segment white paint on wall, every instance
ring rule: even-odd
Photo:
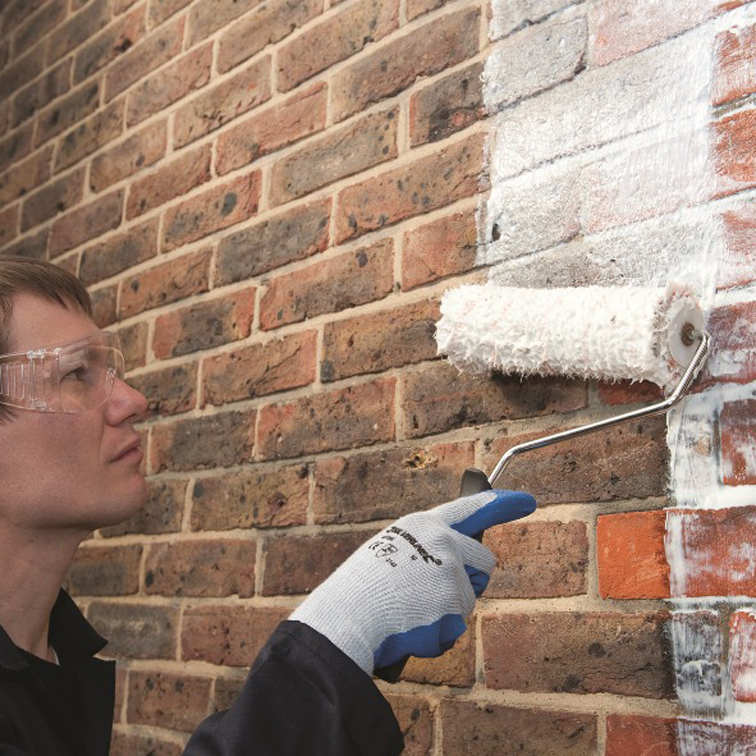
[[[549,87],[542,76],[544,65],[529,82],[540,81],[543,91],[510,79],[519,73],[507,64],[527,7],[558,14],[551,19],[550,32],[559,33],[561,23],[567,50],[581,19],[581,6],[562,10],[564,3],[492,0],[491,39],[504,39],[489,57],[485,72],[487,107],[494,114],[488,148],[491,191],[479,211],[478,263],[490,266],[489,280],[497,285],[534,287],[616,285],[662,286],[674,280],[695,291],[706,314],[734,296],[719,290],[744,263],[727,257],[721,218],[730,200],[713,200],[715,183],[710,146],[713,59],[716,37],[721,31],[756,24],[756,3],[748,4],[628,58],[577,72]],[[672,579],[673,641],[678,696],[684,714],[678,724],[678,750],[681,756],[703,756],[740,752],[724,741],[721,723],[756,723],[756,705],[735,702],[717,624],[723,610],[755,602],[745,596],[687,598],[685,589],[696,570],[727,570],[733,578],[754,568],[756,551],[741,543],[721,565],[704,564],[686,544],[685,518],[670,516],[666,544]],[[667,417],[672,508],[707,509],[756,504],[756,486],[724,486],[717,423],[724,403],[756,396],[755,386],[720,383],[688,398]],[[750,357],[736,348],[718,351],[716,343],[707,368],[714,378],[728,378]],[[746,287],[734,295],[742,301],[756,301],[755,289]],[[756,451],[743,450],[748,468],[756,471]],[[692,0],[707,17],[711,0]],[[560,44],[552,37],[547,50],[551,56]],[[552,59],[550,71],[561,70]]]

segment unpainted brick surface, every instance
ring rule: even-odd
[[[215,280],[215,284],[227,284],[255,276],[297,260],[303,259],[324,250],[328,243],[328,226],[331,206],[328,200],[306,205],[278,214],[268,220],[256,223],[240,231],[232,233],[221,240],[218,248]]]
[[[396,383],[394,379],[386,378],[334,391],[314,394],[287,404],[275,404],[261,408],[258,433],[261,455],[265,460],[295,457],[318,452],[366,446],[383,441],[393,440],[395,432],[392,411]]]
[[[197,405],[197,381],[198,367],[196,362],[155,370],[130,377],[129,384],[143,394],[148,399],[148,414],[153,415],[161,415],[166,416],[189,411]]]
[[[138,512],[122,524],[111,526],[102,530],[103,536],[116,536],[126,534],[140,534],[148,535],[178,532],[181,528],[187,485],[187,481],[179,479],[162,479],[153,477],[148,482],[149,495],[146,503]]]
[[[451,500],[458,495],[462,472],[473,465],[474,453],[471,443],[406,446],[391,450],[362,453],[319,461],[314,468],[315,489],[313,499],[313,508],[316,521],[320,523],[359,522],[395,518]]]
[[[144,563],[145,594],[149,595],[206,597],[221,597],[233,595],[249,597],[255,594],[255,576],[256,542],[244,540],[193,540],[172,543],[151,544]]]
[[[121,135],[124,127],[124,100],[119,100],[95,114],[65,134],[56,153],[55,164],[55,171],[57,172],[76,164],[90,154],[96,151]]]
[[[263,528],[302,525],[306,523],[309,486],[307,466],[296,464],[287,466],[251,466],[240,472],[220,476],[208,477],[197,480],[193,488],[191,508],[191,529],[197,531],[213,531],[252,527]]]
[[[547,693],[610,693],[651,698],[672,697],[673,689],[669,643],[664,629],[669,617],[662,613],[653,614],[552,612],[533,614],[511,614],[483,617],[483,638],[486,684],[490,688]]]
[[[578,756],[592,756],[595,752],[597,737],[597,723],[594,715],[567,712],[520,709],[488,704],[484,705],[469,701],[457,701],[452,699],[442,702],[441,715],[444,731],[443,741],[445,753],[470,753],[476,756],[514,756],[523,752],[533,756],[550,756],[557,753]]]
[[[139,565],[142,553],[142,547],[138,545],[111,548],[95,547],[80,548],[66,580],[67,590],[73,595],[109,595],[113,596],[135,594],[138,588]]]
[[[393,289],[393,265],[394,253],[392,240],[387,239],[325,261],[313,263],[306,268],[273,278],[262,297],[260,305],[260,328],[268,330],[330,312],[338,311],[380,299],[388,295]]]

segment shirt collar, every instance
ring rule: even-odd
[[[75,603],[62,588],[51,612],[49,634],[50,642],[61,658],[76,659],[90,658],[103,649],[107,641],[100,636],[87,621]],[[5,631],[0,626],[0,668],[18,672],[28,667],[28,663]]]

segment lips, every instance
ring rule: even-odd
[[[137,453],[141,457],[141,438],[136,438],[124,447],[122,449],[119,453],[115,455],[111,461],[114,462],[125,458],[128,456],[137,456]]]

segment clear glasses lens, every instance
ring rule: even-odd
[[[103,405],[109,398],[115,378],[124,379],[124,361],[119,340],[116,335],[104,331],[84,339],[65,345],[30,351],[25,353],[0,356],[0,404],[17,408],[48,412],[80,413],[95,409]]]

